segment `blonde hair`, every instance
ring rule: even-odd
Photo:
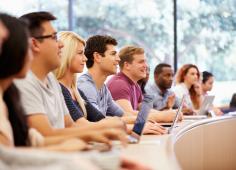
[[[124,65],[125,62],[132,63],[133,59],[134,60],[133,56],[136,54],[144,54],[144,49],[140,47],[131,45],[127,45],[129,46],[124,46],[119,52],[118,54],[120,58],[119,67],[120,65],[121,70],[123,69]]]
[[[77,52],[77,48],[80,42],[81,43],[85,46],[85,42],[80,36],[73,32],[67,31],[63,31],[59,33],[59,39],[64,45],[63,49],[62,47],[61,59],[61,63],[60,67],[55,70],[54,73],[58,81],[64,77],[67,70],[70,67],[72,60],[76,54]],[[87,112],[85,107],[85,103],[81,96],[80,95],[77,88],[77,83],[76,81],[77,75],[78,74],[74,73],[73,78],[72,87],[71,87],[75,96],[76,100],[79,104],[83,112],[85,117],[87,117]]]

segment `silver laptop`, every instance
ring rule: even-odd
[[[179,106],[176,114],[172,124],[168,129],[168,134],[171,134],[173,130],[176,126],[177,121],[178,123],[179,116],[182,110],[184,104],[185,96],[184,94],[181,100],[181,102]]]
[[[144,94],[144,99],[143,99],[140,111],[139,111],[133,128],[131,133],[128,137],[129,143],[138,143],[143,132],[144,127],[148,117],[150,109],[153,107],[153,95],[150,95]]]
[[[209,111],[211,107],[215,96],[208,95],[206,96],[205,96],[202,104],[198,112],[197,111],[197,115],[206,115],[206,116],[208,115],[208,111]],[[212,112],[209,112],[212,117],[214,116]]]

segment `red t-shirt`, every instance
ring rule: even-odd
[[[112,96],[114,100],[124,99],[129,100],[134,110],[138,110],[138,106],[142,101],[142,92],[140,86],[136,83],[135,83],[124,74],[125,73],[120,72],[119,73],[115,75],[107,82],[107,86],[110,91]]]

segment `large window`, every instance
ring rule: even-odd
[[[0,0],[0,11],[9,13],[18,16],[28,12],[42,10],[50,11],[57,16],[56,26],[58,30],[68,30],[70,26],[76,32],[86,39],[90,36],[96,34],[108,34],[118,39],[119,44],[119,48],[128,44],[136,44],[144,47],[148,57],[148,61],[152,72],[155,66],[160,62],[166,62],[173,65],[174,49],[174,29],[173,4],[174,0],[91,0],[87,1],[81,0],[14,0],[10,1]],[[216,95],[215,103],[227,103],[233,92],[236,92],[236,78],[234,74],[236,71],[234,55],[236,52],[236,0],[190,0],[177,0],[177,28],[178,64],[179,68],[182,64],[191,63],[198,65],[201,71],[207,70],[215,74],[216,82],[212,93]]]
[[[216,102],[227,103],[229,100],[233,92],[236,92],[236,78],[235,74],[236,70],[235,66],[236,62],[235,58],[236,50],[236,1],[234,0],[192,0],[190,4],[188,0],[178,0],[178,17],[177,21],[178,25],[178,58],[179,66],[185,63],[193,63],[200,67],[201,72],[205,70],[212,72],[215,76],[216,82],[212,93],[216,95]]]

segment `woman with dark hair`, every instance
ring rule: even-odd
[[[14,17],[4,14],[0,14],[0,18],[1,20],[9,31],[9,36],[4,42],[2,46],[2,51],[0,55],[0,108],[0,122],[0,143],[1,143],[7,146],[40,146],[57,143],[64,141],[63,137],[57,137],[45,138],[39,133],[34,129],[29,129],[24,115],[24,111],[21,105],[19,92],[14,84],[12,83],[15,78],[24,78],[26,74],[30,67],[32,56],[31,51],[29,45],[29,38],[26,23]],[[84,147],[85,144],[81,141],[78,142],[75,145]],[[60,147],[56,147],[52,146],[47,149],[56,149],[60,150]],[[61,148],[62,150],[67,148]],[[73,143],[69,144],[72,145]]]
[[[190,64],[185,64],[179,69],[176,75],[176,86],[174,87],[174,91],[176,96],[179,102],[183,95],[184,95],[186,96],[185,101],[185,106],[187,111],[184,111],[185,113],[188,112],[192,114],[194,109],[198,109],[200,108],[201,100],[201,95],[197,92],[195,87],[194,85],[198,83],[200,78],[200,73],[196,65]]]
[[[207,92],[212,90],[213,85],[214,81],[214,75],[211,73],[207,71],[203,71],[202,74],[202,84],[201,82],[202,89],[202,93],[203,95],[207,95]]]
[[[132,169],[149,169],[134,162],[121,159],[119,154],[104,154],[89,153],[81,155],[77,154],[69,154],[53,153],[31,149],[13,149],[14,145],[23,146],[29,145],[34,146],[43,146],[58,143],[58,145],[53,145],[50,147],[42,147],[49,150],[72,151],[84,149],[86,147],[85,143],[78,139],[72,138],[65,141],[65,136],[56,136],[44,138],[43,136],[34,129],[28,130],[20,100],[20,96],[16,87],[12,83],[15,78],[24,78],[30,67],[32,56],[29,46],[29,39],[25,23],[14,17],[0,13],[0,19],[9,31],[9,36],[4,42],[2,48],[2,52],[0,55],[0,129],[0,169],[8,170],[13,169],[32,169],[36,170],[43,169],[50,169],[73,170],[77,169],[84,170],[91,169],[95,170],[102,169],[116,169],[124,167],[130,166],[135,167]],[[112,160],[112,164],[109,164],[108,160]],[[97,138],[105,138],[102,136],[97,136]],[[89,162],[93,160],[93,164]],[[71,136],[68,134],[67,138]],[[96,137],[96,133],[93,133]],[[7,148],[3,146],[9,146]]]

